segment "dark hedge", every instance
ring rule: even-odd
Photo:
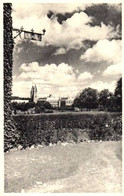
[[[50,143],[56,143],[59,141],[64,141],[68,142],[70,141],[77,142],[82,141],[86,139],[91,140],[101,140],[105,141],[110,140],[120,140],[122,135],[122,117],[120,113],[89,114],[83,113],[81,114],[52,114],[27,115],[19,115],[13,116],[15,123],[16,126],[19,132],[20,136],[19,144],[23,146],[25,148],[32,145],[43,144],[47,145]]]
[[[12,84],[12,75],[13,59],[12,54],[13,56],[13,47],[12,28],[12,19],[11,14],[12,10],[11,6],[13,6],[9,3],[5,3],[3,6],[3,19],[4,37],[4,149],[5,151],[11,148],[13,148],[13,146],[17,146],[18,142],[17,143],[18,138],[18,134],[16,131],[13,120],[12,116],[11,105]]]

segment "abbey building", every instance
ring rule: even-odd
[[[59,97],[55,97],[51,95],[50,95],[46,97],[42,97],[38,98],[38,91],[36,85],[33,85],[30,91],[30,99],[31,101],[36,103],[39,102],[44,102],[46,101],[50,103],[54,108],[56,107],[60,108],[58,107],[67,106],[71,106],[73,104],[74,98],[72,97],[61,97],[57,98]]]

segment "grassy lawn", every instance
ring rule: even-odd
[[[109,141],[105,142],[93,142],[87,143],[87,142],[75,144],[67,144],[45,147],[40,147],[23,150],[15,150],[5,154],[5,193],[10,192],[40,192],[38,193],[47,192],[56,192],[60,193],[69,192],[121,192],[121,175],[122,171],[121,150],[121,142]]]

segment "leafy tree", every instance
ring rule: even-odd
[[[74,106],[83,108],[87,108],[87,110],[89,110],[94,109],[98,107],[98,93],[96,89],[89,88],[85,88],[81,94],[80,94],[78,98],[77,96],[75,100],[74,101]]]
[[[122,111],[122,78],[120,78],[117,83],[117,86],[116,86],[114,94],[116,98],[117,111]]]
[[[45,112],[45,109],[53,109],[52,105],[47,101],[42,101],[44,102],[38,101],[36,104],[35,108],[35,112],[38,113],[39,113]]]
[[[26,111],[31,108],[35,107],[35,103],[33,102],[29,102],[25,103],[25,102],[20,103],[16,102],[12,102],[12,109],[13,109],[15,114],[16,114],[16,110]]]
[[[34,108],[36,104],[34,103],[36,102],[29,102],[25,103],[25,105],[26,111],[31,108]]]
[[[112,95],[109,100],[108,109],[108,111],[116,111],[117,109],[116,101],[116,97],[113,95]]]
[[[98,100],[99,102],[99,109],[102,110],[108,110],[109,107],[110,109],[110,102],[112,104],[111,100],[112,101],[111,97],[114,95],[111,93],[111,91],[110,93],[108,89],[106,89],[102,90],[99,94],[99,98]]]
[[[27,110],[26,105],[26,103],[24,102],[20,103],[17,103],[14,105],[16,110],[26,111]]]
[[[46,109],[53,109],[52,105],[47,101],[46,100],[43,104],[43,105],[45,108]]]
[[[80,97],[76,97],[74,100],[74,102],[72,106],[80,108],[81,106],[81,101]]]
[[[43,106],[43,102],[37,102],[35,108],[35,113],[41,113],[45,111],[45,107]]]

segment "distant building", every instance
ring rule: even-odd
[[[61,98],[55,97],[52,95],[51,94],[47,97],[43,97],[37,98],[37,89],[36,85],[34,86],[32,86],[30,93],[30,97],[31,101],[36,102],[34,103],[41,102],[46,102],[46,101],[50,103],[53,107],[54,108],[58,107],[56,108],[58,108],[66,106],[70,106],[69,107],[73,104],[74,98],[67,97],[63,97]]]
[[[59,107],[64,107],[65,106],[69,107],[72,106],[73,102],[74,102],[74,98],[72,97],[73,98],[67,97],[61,97],[63,98],[59,98]]]
[[[47,97],[41,97],[43,98],[39,98],[38,97],[37,102],[43,102],[47,101]]]
[[[48,98],[47,96],[47,101],[54,107],[52,108],[59,107],[59,98],[51,96],[49,96]]]
[[[52,95],[51,94],[47,97],[42,97],[38,98],[37,87],[36,85],[32,85],[30,92],[30,98],[23,98],[17,97],[13,97],[12,102],[16,102],[20,103],[24,102],[26,103],[30,101],[33,102],[37,103],[38,102],[42,102],[42,103],[47,101],[48,102],[54,107],[52,108],[58,108],[68,106],[66,107],[71,107],[73,103],[74,99],[73,97],[55,97]]]
[[[32,86],[30,93],[30,97],[31,101],[37,103],[37,89],[36,85],[34,86]]]
[[[74,97],[68,97],[66,100],[66,106],[72,106],[72,105],[74,101]]]
[[[15,96],[17,97],[13,96],[12,97],[11,102],[24,103],[22,102],[26,103],[29,102],[30,98],[25,98],[19,97]]]
[[[66,102],[67,98],[65,97],[66,98],[62,97],[64,98],[59,98],[59,103],[58,107],[62,107],[66,106]]]
[[[46,101],[50,103],[53,107],[54,108],[58,108],[67,106],[70,107],[72,106],[74,99],[75,98],[64,97],[60,98],[52,96],[48,96],[50,97],[43,97],[38,99],[37,102],[45,102]]]

